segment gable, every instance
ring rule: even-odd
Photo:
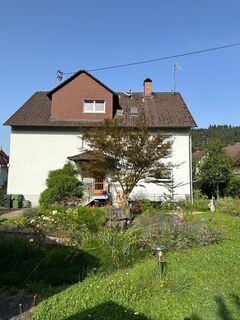
[[[69,79],[64,83],[51,91],[48,95],[51,99],[51,120],[96,120],[111,119],[113,116],[113,94],[111,90],[86,72],[80,72],[69,80]],[[92,103],[93,107],[92,110],[88,106]]]

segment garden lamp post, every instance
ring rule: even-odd
[[[166,247],[164,245],[160,244],[155,244],[152,248],[154,254],[157,254],[157,262],[159,269],[160,267],[160,272],[162,276],[165,271],[166,267],[166,262],[164,256],[164,252],[166,251]]]

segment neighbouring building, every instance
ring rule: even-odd
[[[35,92],[16,113],[7,120],[5,124],[11,126],[10,159],[8,187],[7,192],[11,194],[23,194],[27,200],[31,201],[33,206],[38,204],[40,194],[46,187],[45,182],[49,171],[61,168],[68,159],[76,162],[87,161],[85,152],[86,145],[82,138],[81,129],[86,127],[90,130],[105,119],[111,119],[115,117],[121,117],[125,128],[134,127],[139,119],[147,124],[152,132],[160,130],[173,138],[172,154],[168,161],[173,164],[171,175],[179,186],[176,190],[176,197],[183,198],[191,196],[192,190],[191,129],[196,125],[180,93],[174,92],[152,92],[152,80],[148,78],[144,81],[144,92],[115,92],[86,71],[81,70],[49,92]],[[83,182],[87,185],[86,202],[96,200],[103,201],[108,199],[111,190],[107,182],[100,179],[85,178]],[[166,187],[153,184],[135,187],[133,194],[140,193],[152,201],[160,201],[166,191]],[[112,194],[116,201],[119,194]]]
[[[235,141],[235,142],[224,147],[223,146],[223,151],[227,154],[232,161],[234,169],[235,174],[240,175],[240,141]],[[205,155],[205,152],[202,150],[197,150],[197,151],[193,153],[193,161],[199,162],[197,161],[201,160]]]
[[[0,146],[0,188],[1,188],[7,184],[8,172],[9,157],[8,156],[2,149]]]

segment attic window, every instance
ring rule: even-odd
[[[138,115],[138,107],[134,106],[135,107],[131,107],[130,110],[130,114],[133,115]]]
[[[105,113],[105,101],[103,100],[84,100],[83,107],[83,112],[86,113]]]

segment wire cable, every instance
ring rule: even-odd
[[[150,63],[158,61],[166,60],[176,58],[187,56],[204,53],[228,48],[238,46],[240,45],[240,42],[236,43],[234,43],[222,46],[215,47],[201,50],[189,52],[182,53],[168,56],[152,59],[135,62],[110,66],[103,67],[91,69],[86,70],[90,72],[99,71],[113,69],[126,67],[143,64]],[[67,73],[63,73],[63,75],[68,75],[76,73],[77,72],[65,72]]]

